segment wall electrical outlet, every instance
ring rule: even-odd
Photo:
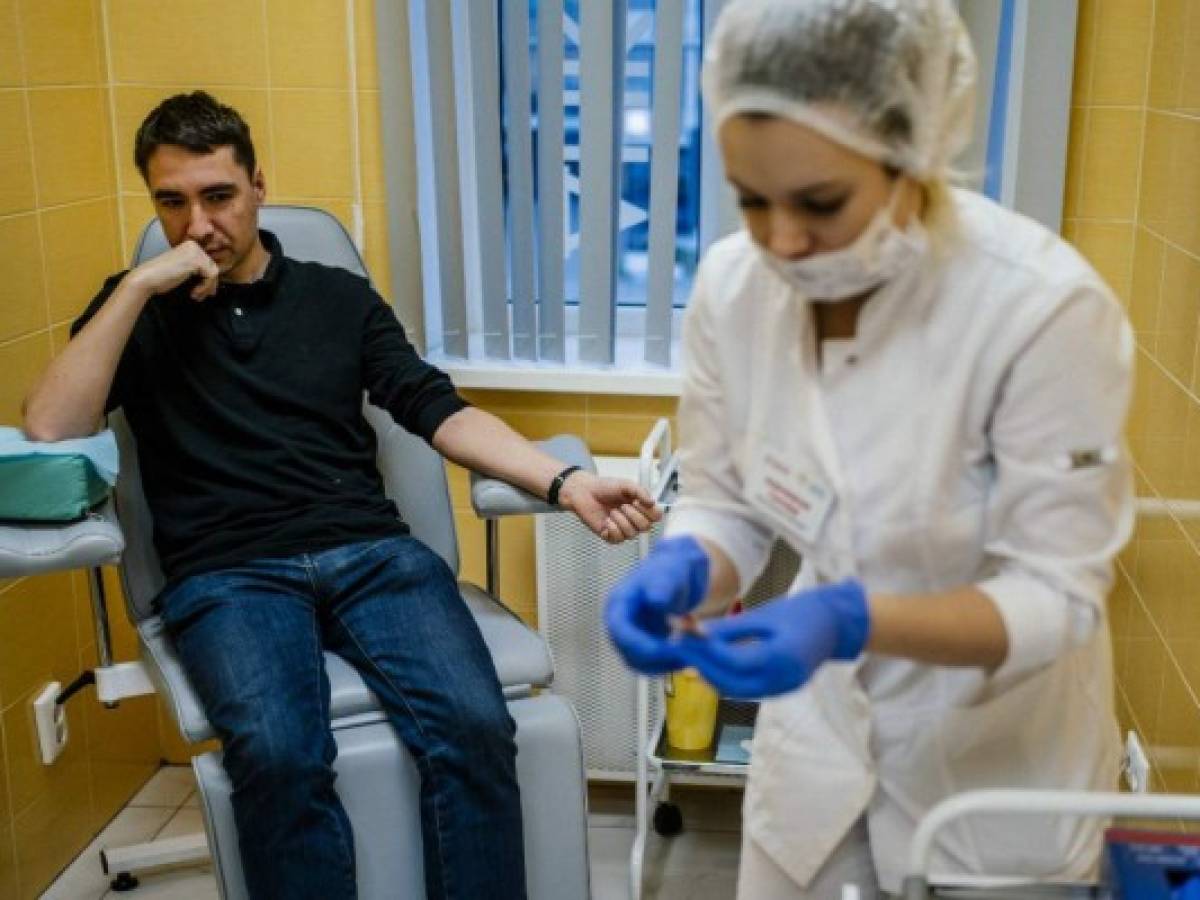
[[[1148,757],[1137,733],[1133,731],[1129,731],[1126,738],[1123,763],[1122,767],[1129,789],[1135,793],[1147,793],[1150,788],[1150,767]]]
[[[47,766],[52,765],[65,748],[69,734],[65,705],[58,704],[56,700],[61,691],[61,684],[57,682],[48,683],[32,702],[39,749],[42,763]]]

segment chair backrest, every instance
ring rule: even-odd
[[[459,566],[457,542],[443,460],[427,443],[398,426],[389,414],[364,402],[364,412],[378,439],[377,459],[387,495],[396,503],[413,533],[444,559],[456,574]],[[121,455],[121,471],[116,490],[119,517],[127,543],[121,569],[130,616],[138,623],[152,614],[151,603],[166,581],[152,541],[152,518],[142,490],[136,445],[123,414],[118,409],[108,422],[116,434]],[[340,267],[369,278],[362,259],[345,229],[337,219],[323,210],[309,207],[265,206],[260,209],[259,225],[277,235],[288,257]],[[143,229],[132,262],[135,266],[169,249],[160,224],[156,218]]]

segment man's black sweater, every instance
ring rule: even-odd
[[[375,463],[376,439],[361,410],[363,392],[408,430],[429,441],[444,419],[466,406],[445,374],[420,359],[390,308],[363,279],[341,269],[286,258],[275,236],[259,231],[271,260],[262,279],[249,285],[223,284],[214,296],[198,303],[189,297],[190,282],[148,301],[122,354],[106,408],[122,407],[136,439],[144,490],[154,519],[156,547],[169,580],[260,558],[288,556],[408,531],[392,502],[386,498]],[[112,276],[71,329],[76,334],[106,301],[125,273]]]

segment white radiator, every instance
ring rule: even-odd
[[[634,777],[636,758],[636,681],[606,638],[601,611],[608,592],[637,561],[637,540],[614,546],[603,543],[573,516],[552,515],[536,517],[538,627],[550,646],[555,668],[553,691],[570,699],[580,717],[585,763],[590,779],[629,780]],[[780,543],[746,601],[749,606],[785,592],[793,579],[799,562],[794,554]],[[637,459],[602,457],[596,460],[601,474],[636,479]],[[651,720],[658,720],[657,700],[652,692]],[[652,533],[656,540],[663,526],[657,525]]]

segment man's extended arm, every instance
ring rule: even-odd
[[[448,459],[470,469],[503,480],[544,499],[552,481],[564,468],[564,464],[541,450],[494,415],[473,407],[466,407],[448,417],[433,434],[433,446]],[[662,515],[647,493],[632,482],[600,477],[578,470],[566,479],[559,493],[559,504],[572,511],[594,532],[606,540],[615,543],[647,530]]]

